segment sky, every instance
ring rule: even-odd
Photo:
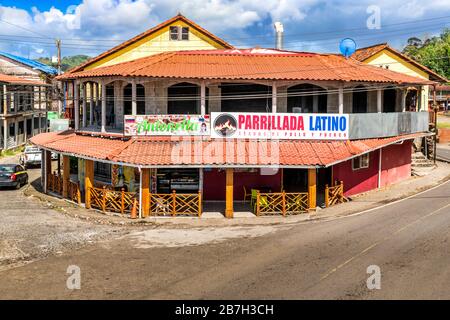
[[[297,51],[338,52],[339,41],[346,37],[352,37],[360,48],[382,42],[387,42],[397,49],[402,49],[408,38],[413,36],[421,38],[437,35],[444,27],[450,27],[450,0],[348,0],[344,1],[328,0],[153,0],[51,0],[0,0],[0,50],[31,58],[56,56],[55,39],[62,38],[62,56],[81,54],[94,56],[170,18],[180,12],[203,27],[237,47],[274,47],[275,39],[274,22],[279,21],[284,24],[284,49]]]

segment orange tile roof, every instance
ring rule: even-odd
[[[153,167],[182,166],[206,167],[211,166],[276,166],[287,167],[291,166],[304,167],[318,167],[329,166],[394,143],[415,138],[425,134],[413,134],[388,138],[370,139],[350,141],[278,140],[274,140],[269,142],[256,140],[229,140],[192,137],[175,139],[168,137],[136,137],[125,139],[112,138],[77,134],[72,131],[57,133],[43,133],[31,138],[32,143],[44,149],[74,155],[82,158],[93,159],[115,162],[132,166]]]
[[[444,77],[406,55],[395,49],[391,47],[386,43],[382,43],[359,49],[352,55],[352,58],[362,62],[366,60],[381,51],[385,49],[398,56],[420,69],[424,71],[430,75],[430,79],[440,82],[448,82],[448,80]]]
[[[58,80],[93,77],[107,77],[111,76],[134,77],[199,79],[232,80],[305,80],[328,81],[357,81],[391,83],[431,84],[432,82],[400,73],[364,64],[353,59],[346,59],[340,55],[269,50],[265,49],[253,49],[239,50],[226,50],[186,51],[167,52],[109,66],[62,75]]]
[[[225,48],[232,48],[234,47],[227,42],[211,33],[184,16],[179,14],[175,16],[146,31],[124,42],[117,46],[112,48],[93,58],[67,71],[66,73],[71,73],[76,72],[82,70],[87,66],[100,60],[105,57],[114,53],[144,38],[173,23],[177,21],[182,21],[188,25],[199,31],[203,34],[212,39],[221,45]]]
[[[3,74],[0,74],[0,82],[3,83],[13,84],[20,85],[31,85],[42,86],[46,86],[46,84],[36,81],[27,80],[22,78],[17,77]]]

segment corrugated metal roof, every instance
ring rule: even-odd
[[[320,54],[297,52],[276,52],[256,50],[209,50],[205,51],[185,51],[167,52],[109,66],[62,75],[57,79],[69,79],[93,77],[107,77],[112,76],[135,77],[170,78],[196,79],[233,80],[305,80],[328,81],[357,81],[387,83],[429,84],[434,83],[426,80],[362,63],[353,59],[346,59],[340,55],[330,54]]]
[[[300,167],[321,167],[328,166],[345,161],[351,158],[403,140],[413,139],[427,133],[405,135],[387,138],[380,138],[350,141],[279,140],[266,141],[256,140],[230,140],[192,137],[175,139],[170,137],[135,137],[128,140],[106,137],[77,134],[71,131],[56,133],[44,133],[31,138],[32,143],[45,149],[75,155],[83,158],[103,160],[136,166],[151,167],[178,166],[263,166]]]
[[[3,52],[0,51],[0,55],[28,66],[32,68],[51,75],[55,75],[58,73],[57,69],[37,61],[18,56],[9,53]]]

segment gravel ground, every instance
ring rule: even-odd
[[[23,189],[16,190],[0,189],[0,269],[22,264],[54,254],[60,254],[86,245],[98,240],[108,238],[115,235],[122,235],[128,231],[123,228],[94,224],[70,217],[55,210],[47,204],[32,197],[26,197],[23,193]],[[38,178],[40,169],[28,170],[31,182]],[[9,159],[2,159],[2,162],[17,162],[17,156]]]

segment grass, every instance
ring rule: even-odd
[[[438,121],[437,125],[438,129],[450,129],[450,122],[440,122]]]
[[[0,157],[0,158],[14,156],[18,154],[23,152],[24,148],[25,147],[18,147],[20,148],[11,149],[4,151],[1,152]]]

